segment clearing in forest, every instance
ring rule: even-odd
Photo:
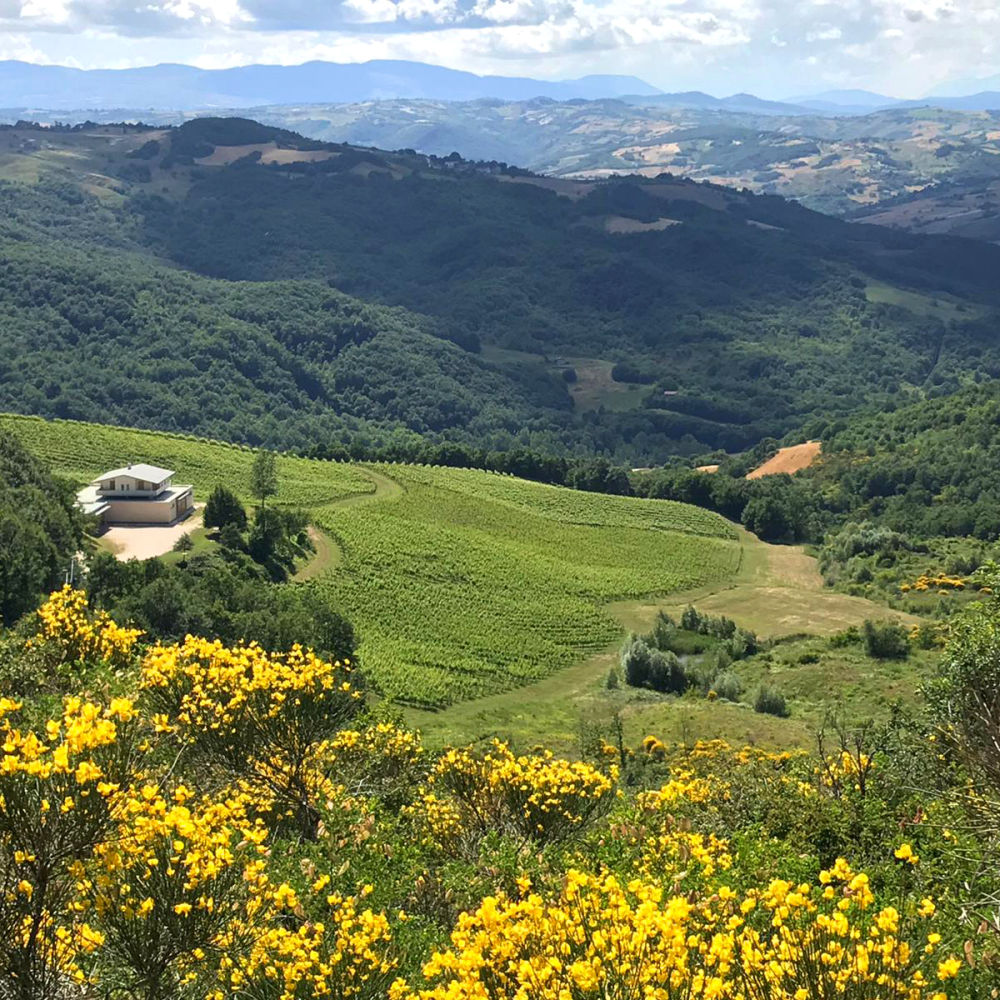
[[[757,468],[748,473],[746,478],[751,480],[770,475],[783,474],[791,474],[807,468],[817,459],[821,452],[821,441],[813,440],[797,445],[782,448],[773,456]]]

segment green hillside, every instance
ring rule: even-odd
[[[665,177],[582,183],[538,177],[492,165],[320,143],[246,121],[202,119],[175,130],[113,127],[0,131],[0,310],[5,350],[0,361],[0,408],[45,416],[118,423],[294,449],[361,439],[370,444],[415,434],[499,451],[524,446],[552,454],[603,455],[637,466],[716,448],[738,451],[794,430],[812,417],[845,416],[871,403],[888,406],[910,387],[958,387],[975,375],[1000,373],[1000,351],[992,335],[998,310],[996,247],[849,225],[777,199]]]
[[[721,517],[688,505],[586,494],[477,471],[398,466],[366,467],[282,457],[277,464],[281,487],[277,502],[304,506],[343,550],[338,568],[312,581],[358,627],[365,672],[383,694],[402,702],[429,707],[499,691],[543,677],[616,640],[623,628],[604,608],[612,600],[685,590],[732,576],[739,564],[742,550],[733,526]],[[66,422],[51,422],[6,416],[0,426],[14,428],[31,450],[79,483],[128,458],[170,465],[204,497],[215,482],[246,492],[251,452],[230,446],[167,435]]]

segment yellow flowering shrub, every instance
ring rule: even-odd
[[[244,928],[234,923],[231,936],[237,947],[223,954],[219,973],[220,988],[209,994],[210,1000],[222,1000],[229,995],[257,1000],[304,1000],[328,996],[340,1000],[373,1000],[385,997],[394,977],[395,962],[391,954],[392,935],[385,915],[359,908],[357,897],[325,892],[329,877],[321,876],[310,886],[310,895],[318,898],[323,918],[315,920],[304,919],[302,903],[295,890],[285,883],[274,886],[260,868],[254,887],[255,904],[250,908],[252,919]]]
[[[52,650],[59,663],[96,662],[105,663],[114,668],[121,668],[130,664],[138,641],[143,634],[141,630],[125,628],[114,622],[106,612],[90,612],[85,592],[74,589],[67,584],[60,590],[53,592],[37,613],[38,626],[36,635],[28,640],[28,646]]]
[[[361,730],[348,729],[339,731],[328,743],[328,753],[337,781],[348,789],[350,794],[378,798],[397,805],[409,798],[424,776],[426,755],[419,734],[401,729],[390,723],[378,723]]]
[[[413,812],[441,847],[460,850],[473,845],[489,831],[503,832],[526,842],[544,843],[563,839],[581,830],[589,822],[606,811],[615,799],[618,770],[613,764],[606,773],[589,764],[558,759],[548,750],[540,754],[514,755],[506,744],[494,740],[490,750],[481,755],[469,748],[448,750],[439,758],[429,776],[427,789]]]
[[[225,647],[221,642],[187,637],[182,644],[152,647],[142,661],[141,688],[158,730],[173,736],[182,748],[273,802],[279,812],[291,811],[304,834],[313,836],[317,822],[316,798],[330,791],[323,769],[327,761],[328,738],[360,710],[362,694],[352,683],[350,664],[326,661],[297,645],[285,654],[269,654],[256,645]]]
[[[220,943],[227,937],[232,921],[243,919],[249,890],[246,874],[249,863],[262,851],[268,831],[248,819],[247,803],[238,797],[218,797],[213,801],[193,801],[193,791],[180,784],[169,797],[164,797],[157,786],[144,783],[128,796],[121,811],[117,836],[96,848],[93,864],[78,881],[76,906],[91,915],[103,933],[102,964],[142,983],[149,996],[174,996],[180,983],[208,978]]]
[[[0,954],[0,981],[17,981],[40,996],[57,995],[57,984],[67,976],[79,976],[73,959],[79,950],[92,950],[100,942],[71,903],[82,860],[112,838],[124,808],[126,787],[138,771],[142,756],[138,719],[131,700],[115,699],[106,707],[73,697],[65,701],[61,717],[49,721],[40,732],[15,727],[19,706],[8,699],[0,700]]]
[[[850,1000],[930,1000],[942,997],[940,982],[959,971],[953,957],[935,965],[937,935],[926,933],[927,912],[904,915],[892,907],[876,908],[866,878],[839,861],[817,887],[776,880],[741,897],[725,887],[672,896],[655,883],[569,870],[559,897],[549,902],[535,893],[515,902],[502,895],[484,899],[476,911],[461,915],[451,937],[451,948],[434,954],[422,970],[431,987],[417,990],[402,982],[395,984],[392,1000],[636,1000],[671,1000],[694,997],[733,1000],[807,1000],[838,996]]]

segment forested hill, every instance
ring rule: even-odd
[[[1000,307],[1000,247],[842,223],[784,201],[668,178],[587,183],[539,178],[506,167],[321,143],[241,119],[200,119],[174,130],[116,127],[0,129],[0,250],[0,310],[7,349],[0,363],[0,408],[51,415],[127,423],[290,447],[361,433],[372,439],[408,431],[500,449],[523,444],[548,452],[600,453],[638,464],[715,447],[737,450],[800,426],[812,416],[836,417],[915,388],[956,389],[974,376],[1000,373],[1000,348],[994,335]]]
[[[1000,536],[1000,440],[996,431],[1000,424],[1000,383],[986,382],[947,396],[940,396],[901,406],[898,410],[857,417],[839,426],[834,424],[824,442],[825,459],[806,474],[828,492],[837,491],[854,510],[854,519],[873,518],[896,530],[918,537],[971,535],[992,541]]]

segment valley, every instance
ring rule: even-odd
[[[10,97],[50,99],[78,124],[0,126],[0,1000],[980,1000],[997,994],[1000,859],[1000,293],[994,181],[1000,126],[989,94],[920,106],[853,89],[781,101],[662,92],[632,75],[598,74],[551,80],[467,73],[398,60],[202,69],[177,63],[134,68],[124,46],[117,71],[0,61]],[[376,47],[419,26],[443,46],[494,21],[492,39],[526,38],[539,27],[526,7],[353,3],[325,11],[338,36]],[[72,4],[57,34],[85,52],[109,20],[128,15],[139,38],[165,16],[185,21],[162,51],[239,40],[251,29],[267,46],[310,19],[309,7],[235,8],[214,40],[207,6],[119,11]],[[711,32],[716,60],[743,44],[712,14],[680,7],[642,19],[642,32],[668,31]],[[559,24],[592,23],[627,50],[616,7],[580,3]],[[768,41],[769,60],[807,19],[803,10]],[[115,109],[117,95],[146,95],[149,117]],[[75,98],[98,105],[96,124],[70,112]],[[839,28],[802,44],[835,46]]]

